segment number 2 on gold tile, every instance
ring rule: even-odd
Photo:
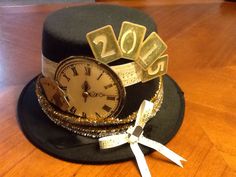
[[[109,63],[118,59],[122,57],[121,51],[117,41],[113,30],[111,25],[106,25],[108,26],[103,27],[88,33],[87,34],[86,36],[89,44],[96,59],[97,59],[104,63]]]

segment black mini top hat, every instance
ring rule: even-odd
[[[125,87],[126,99],[120,112],[116,116],[120,119],[104,119],[96,124],[96,121],[88,121],[81,116],[77,119],[73,112],[66,113],[67,118],[60,120],[52,117],[64,112],[47,99],[44,89],[40,85],[40,78],[45,77],[40,75],[29,82],[23,90],[19,99],[18,106],[18,115],[19,123],[26,137],[36,146],[47,153],[59,158],[73,162],[94,163],[108,163],[127,160],[134,157],[128,145],[126,145],[109,150],[99,150],[98,137],[102,136],[106,136],[106,129],[109,135],[118,133],[126,130],[128,126],[132,125],[135,120],[135,116],[129,120],[129,116],[138,110],[143,100],[152,100],[155,95],[160,88],[162,80],[164,93],[161,106],[158,111],[154,116],[146,125],[144,129],[144,135],[149,138],[164,144],[168,142],[177,132],[182,122],[184,113],[184,100],[183,93],[174,80],[167,75],[163,76],[161,82],[159,78],[153,79],[144,83],[141,82]],[[153,32],[157,31],[155,23],[149,16],[142,12],[135,9],[119,6],[99,4],[87,5],[62,9],[52,13],[46,19],[44,23],[42,37],[42,58],[52,65],[57,64],[63,65],[64,60],[73,61],[73,56],[82,56],[84,60],[93,61],[94,55],[86,38],[87,33],[110,24],[114,30],[116,36],[119,36],[122,23],[126,21],[144,26],[146,27],[145,39]],[[107,68],[114,66],[127,64],[132,61],[120,59],[106,65]],[[154,151],[146,147],[142,146],[142,151],[146,154]],[[117,121],[123,122],[120,125]],[[104,65],[99,62],[94,63]],[[75,117],[71,120],[70,116]],[[50,74],[50,66],[48,69]]]

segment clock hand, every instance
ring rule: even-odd
[[[89,95],[88,92],[83,92],[82,95],[84,99],[84,102],[86,102]]]
[[[84,81],[83,85],[82,86],[82,90],[83,88],[84,92],[86,92],[91,89],[91,88],[87,81]]]
[[[91,97],[100,97],[109,96],[113,96],[111,95],[107,95],[103,93],[99,92],[97,93],[93,91],[89,92],[88,91],[88,95]]]
[[[101,93],[97,93],[93,91],[89,92],[88,91],[88,95],[91,97],[98,97],[99,96],[100,97],[105,96],[105,95]]]
[[[81,86],[84,91],[82,94],[83,98],[84,98],[84,102],[88,101],[87,100],[87,98],[89,94],[88,95],[88,90],[91,88],[88,83],[89,82],[85,81],[82,86]]]

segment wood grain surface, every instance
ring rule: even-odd
[[[167,146],[188,160],[181,169],[160,155],[156,151],[146,157],[152,176],[164,177],[174,177],[178,176],[191,177],[231,177],[236,176],[236,112],[236,3],[216,0],[187,0],[164,1],[146,0],[144,1],[106,1],[106,3],[113,3],[137,8],[152,16],[158,25],[160,35],[167,44],[170,58],[169,67],[169,73],[178,83],[185,93],[186,103],[186,111],[183,125],[177,134]],[[140,176],[135,161],[130,161],[107,165],[90,165],[70,163],[51,157],[35,147],[25,138],[18,125],[16,117],[16,106],[19,95],[26,83],[39,73],[41,68],[40,58],[42,25],[45,18],[51,11],[67,6],[72,6],[77,4],[54,4],[52,5],[24,6],[12,7],[8,6],[0,7],[0,137],[0,176],[9,177],[106,177],[123,177]]]

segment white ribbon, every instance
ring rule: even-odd
[[[111,69],[118,75],[122,82],[124,87],[126,87],[132,85],[133,85],[142,81],[142,71],[140,67],[134,62],[129,63],[115,66],[111,66]],[[59,64],[49,59],[42,55],[42,72],[43,76],[48,77],[52,79],[54,79],[54,76],[57,68]]]
[[[101,149],[104,149],[116,147],[122,145],[126,143],[129,143],[132,151],[135,157],[142,177],[151,177],[151,175],[149,170],[144,156],[138,144],[139,143],[146,146],[156,150],[157,151],[179,166],[183,168],[181,161],[186,161],[186,160],[169,149],[160,143],[154,141],[143,136],[143,129],[145,125],[152,116],[153,118],[153,106],[154,106],[152,102],[145,100],[144,100],[140,106],[136,119],[135,125],[128,128],[126,132],[121,134],[104,137],[99,139],[99,144]]]

